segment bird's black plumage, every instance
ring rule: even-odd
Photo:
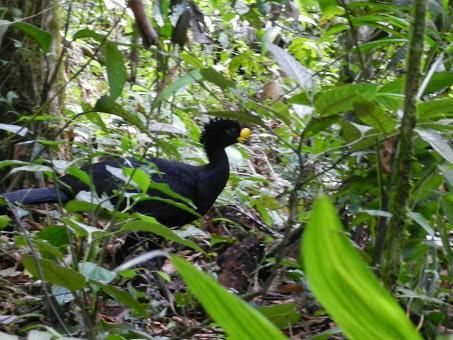
[[[225,148],[239,141],[244,141],[250,134],[250,130],[241,128],[238,122],[230,120],[212,120],[205,125],[200,141],[204,146],[209,161],[207,165],[197,166],[191,165],[176,161],[156,158],[152,158],[141,161],[128,159],[111,158],[83,167],[82,170],[89,174],[99,197],[106,194],[110,197],[112,202],[117,203],[125,183],[111,173],[111,168],[138,168],[148,173],[154,183],[166,183],[172,191],[192,201],[199,215],[205,214],[213,204],[225,186],[229,176],[229,164]],[[65,175],[59,178],[60,185],[52,188],[42,189],[26,189],[2,194],[3,198],[12,203],[30,204],[66,202],[73,199],[80,191],[90,191],[89,186],[77,178],[71,175]],[[160,200],[144,200],[135,204],[132,209],[137,212],[154,217],[161,223],[171,227],[181,226],[197,219],[197,215]],[[151,189],[147,192],[149,196],[164,199],[171,198],[159,190]]]

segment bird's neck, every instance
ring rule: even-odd
[[[205,167],[206,170],[213,175],[213,179],[216,179],[219,184],[223,188],[226,183],[228,179],[229,173],[229,163],[227,155],[225,149],[221,147],[205,147],[205,149],[209,162]]]
[[[214,167],[221,166],[225,166],[225,165],[229,167],[228,158],[224,147],[206,145],[205,147],[205,151],[209,161],[209,166]]]

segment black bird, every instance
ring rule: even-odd
[[[203,215],[208,211],[224,188],[229,176],[229,163],[225,148],[237,142],[245,142],[252,133],[248,128],[242,128],[237,121],[218,119],[206,123],[200,141],[203,145],[209,161],[207,165],[197,166],[191,165],[176,161],[157,158],[152,158],[141,161],[131,159],[113,158],[86,166],[81,168],[89,175],[99,197],[106,193],[110,198],[113,204],[124,202],[124,197],[119,197],[125,184],[116,176],[112,174],[112,168],[138,168],[146,172],[154,183],[166,183],[172,191],[192,201],[199,215]],[[49,188],[27,189],[4,193],[3,198],[12,203],[31,204],[67,202],[73,199],[80,191],[90,191],[90,187],[79,179],[71,175],[65,175],[59,178],[59,185]],[[197,219],[197,215],[171,204],[166,203],[165,199],[174,199],[156,188],[148,190],[147,194],[153,199],[140,201],[132,206],[133,211],[146,215],[155,217],[159,222],[169,227],[181,226]]]

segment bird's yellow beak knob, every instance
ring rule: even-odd
[[[243,128],[240,133],[240,135],[237,139],[238,142],[243,143],[250,137],[252,133],[250,129],[248,128]]]

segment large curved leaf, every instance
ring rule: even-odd
[[[362,259],[345,234],[340,221],[334,208],[327,197],[323,196],[316,201],[303,238],[302,249],[302,258],[309,286],[317,298],[339,325],[347,336],[352,339],[381,339],[385,340],[396,339],[408,339],[415,340],[421,338],[399,305],[380,283]]]
[[[178,257],[172,256],[172,262],[190,289],[213,319],[228,333],[230,339],[253,340],[257,339],[264,340],[272,340],[285,339],[285,337],[273,324],[260,313],[244,302],[229,292],[210,277],[202,272],[196,269],[189,263]]]

